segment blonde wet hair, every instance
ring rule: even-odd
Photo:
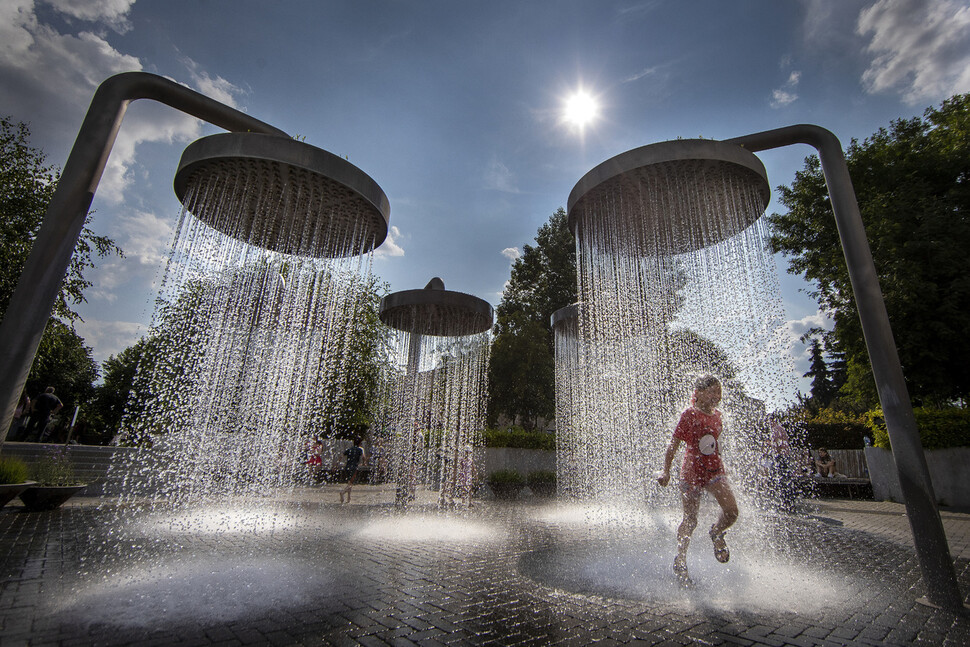
[[[704,374],[695,379],[694,384],[694,392],[704,390],[721,384],[718,378],[710,374]]]

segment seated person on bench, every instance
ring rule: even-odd
[[[832,478],[836,475],[836,466],[834,458],[828,453],[826,448],[820,447],[818,450],[818,457],[815,461],[815,465],[818,473],[820,476]]]

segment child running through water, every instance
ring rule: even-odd
[[[691,406],[683,412],[665,454],[662,474],[657,478],[661,487],[669,484],[671,464],[682,442],[686,447],[681,472],[681,495],[684,513],[683,520],[677,531],[678,549],[673,566],[674,573],[685,584],[691,584],[687,569],[686,556],[692,534],[696,527],[701,495],[704,490],[712,494],[721,508],[721,514],[708,533],[713,543],[715,558],[723,564],[729,560],[730,554],[724,538],[725,532],[738,518],[738,508],[718,452],[718,439],[722,429],[722,415],[716,408],[722,397],[721,384],[715,376],[703,375],[695,381]]]

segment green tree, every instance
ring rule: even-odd
[[[513,314],[521,313],[548,328],[550,315],[558,309],[576,301],[577,285],[575,240],[567,225],[567,213],[560,207],[537,232],[536,245],[524,245],[522,255],[513,263],[510,280],[497,311],[497,333],[501,334],[508,326],[514,326]]]
[[[555,372],[554,359],[549,344],[549,329],[522,313],[518,312],[508,316],[511,321],[505,321],[508,331],[496,336],[492,345],[490,361],[490,401],[499,413],[504,413],[511,420],[520,420],[523,427],[534,430],[540,418],[551,419],[555,411]]]
[[[340,362],[320,366],[321,375],[317,419],[323,435],[345,438],[361,437],[378,416],[382,379],[389,366],[388,344],[391,332],[379,319],[380,300],[388,291],[388,285],[370,277],[359,285],[361,293],[357,300],[351,300],[346,311],[342,313],[343,335],[331,341],[336,347],[320,358],[337,356]]]
[[[821,409],[829,406],[839,393],[832,370],[825,357],[822,342],[818,337],[811,337],[810,368],[803,376],[812,378],[809,402],[815,410]]]
[[[52,317],[48,323],[26,383],[27,392],[31,394],[41,394],[47,386],[55,387],[55,393],[65,405],[65,410],[72,410],[76,406],[83,406],[93,394],[94,390],[93,382],[98,378],[98,367],[91,354],[91,348],[84,346],[84,341],[71,327]]]
[[[957,400],[965,401],[970,393],[970,274],[970,218],[970,95],[958,95],[926,110],[921,118],[900,119],[861,142],[853,140],[845,153],[910,392],[915,401],[938,406]],[[803,275],[815,285],[812,295],[835,322],[834,330],[824,335],[845,354],[846,380],[840,395],[859,406],[876,406],[868,357],[832,211],[818,157],[810,156],[790,187],[779,187],[781,201],[789,212],[769,216],[772,227],[771,249],[788,255],[790,273]]]
[[[30,146],[30,132],[26,124],[17,122],[8,117],[0,117],[0,319],[5,314],[55,189],[60,170],[46,164],[44,153]],[[94,258],[122,252],[109,237],[96,235],[86,226],[82,231],[68,270],[54,305],[53,315],[46,328],[26,384],[27,393],[35,395],[48,386],[54,386],[58,397],[68,406],[84,405],[93,392],[93,382],[97,377],[97,366],[91,358],[91,351],[73,329],[73,322],[81,318],[73,308],[85,301],[84,292],[92,283],[83,277],[85,270],[94,266]]]
[[[59,177],[59,169],[45,164],[45,154],[29,145],[30,132],[26,124],[13,122],[9,117],[0,117],[0,260],[0,317],[5,312],[26,262]],[[88,227],[84,227],[54,307],[53,315],[71,323],[80,318],[73,307],[85,301],[84,292],[92,283],[83,276],[85,270],[94,266],[94,256],[103,257],[113,253],[124,254],[109,237],[95,235]]]
[[[522,256],[513,263],[510,279],[496,313],[495,337],[490,357],[489,378],[490,387],[488,413],[489,423],[494,425],[501,414],[513,422],[519,421],[528,428],[535,428],[540,418],[551,419],[555,412],[553,338],[549,319],[554,311],[577,300],[575,240],[567,225],[567,213],[560,207],[538,231],[535,246],[525,244]]]
[[[92,437],[102,443],[111,440],[120,429],[123,416],[135,383],[136,375],[143,358],[150,357],[155,348],[150,338],[142,338],[133,345],[123,350],[116,356],[111,356],[101,364],[103,383],[95,387],[95,392],[87,413],[87,419]],[[133,404],[139,402],[140,398],[134,398]]]

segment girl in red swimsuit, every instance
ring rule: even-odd
[[[729,560],[730,554],[724,538],[725,531],[736,521],[738,514],[736,499],[726,478],[724,467],[718,452],[718,439],[722,429],[721,412],[716,409],[722,395],[721,383],[714,376],[704,375],[695,382],[692,404],[682,415],[665,454],[664,468],[658,479],[660,486],[669,484],[671,464],[682,442],[687,446],[681,471],[681,490],[684,518],[677,531],[678,551],[672,568],[682,583],[690,583],[686,563],[686,556],[691,536],[696,526],[702,490],[706,490],[714,496],[721,508],[721,514],[709,532],[714,548],[715,559],[723,563]]]

